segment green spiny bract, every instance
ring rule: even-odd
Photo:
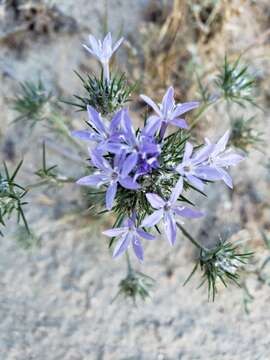
[[[66,102],[78,108],[78,110],[83,111],[87,110],[87,105],[90,105],[103,115],[109,115],[114,113],[122,108],[129,100],[131,94],[136,87],[129,85],[124,74],[120,75],[114,75],[109,83],[104,80],[103,71],[98,79],[94,74],[93,76],[89,75],[84,79],[78,72],[75,72],[82,82],[84,88],[86,92],[85,96],[73,95],[79,102]]]
[[[231,123],[232,127],[231,137],[230,142],[236,147],[246,152],[247,153],[250,148],[254,148],[259,149],[263,142],[262,135],[263,137],[263,132],[258,131],[255,126],[253,126],[254,121],[256,117],[251,117],[247,119],[240,117],[232,119]]]
[[[29,122],[32,127],[43,118],[43,113],[44,107],[50,100],[53,95],[46,90],[44,85],[40,79],[37,83],[29,81],[26,81],[20,84],[20,90],[14,101],[13,109],[20,115],[13,121],[25,121]]]
[[[249,72],[247,66],[240,65],[240,56],[234,63],[229,63],[227,57],[225,56],[224,64],[221,69],[220,73],[217,77],[216,84],[222,93],[222,94],[226,100],[234,102],[242,106],[247,102],[255,105],[253,92],[255,84],[255,79]]]
[[[12,174],[10,174],[8,168],[4,162],[4,170],[2,173],[0,170],[0,225],[5,226],[6,219],[9,219],[12,214],[16,212],[18,223],[19,223],[21,219],[27,231],[29,232],[29,228],[23,211],[23,206],[26,204],[23,199],[27,192],[24,188],[15,182],[15,179],[20,168],[21,168],[22,160],[16,168]],[[0,235],[3,235],[1,231],[0,230]]]

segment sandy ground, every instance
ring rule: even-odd
[[[254,298],[249,315],[245,313],[243,303],[243,291],[235,287],[227,289],[221,288],[215,303],[208,303],[205,289],[196,289],[200,277],[195,276],[191,283],[183,288],[182,284],[193,267],[194,252],[188,241],[179,235],[177,246],[173,249],[162,239],[146,248],[146,262],[138,268],[156,279],[156,287],[150,300],[137,306],[123,300],[112,302],[117,290],[117,285],[126,273],[124,260],[112,261],[108,252],[105,240],[99,233],[105,226],[100,219],[88,219],[88,225],[81,219],[67,214],[80,194],[76,186],[67,185],[62,189],[33,194],[34,205],[29,207],[28,215],[35,231],[42,238],[41,247],[26,251],[20,247],[14,239],[14,230],[6,237],[0,239],[0,360],[172,360],[270,360],[270,332],[269,287],[263,286],[252,275],[247,281]],[[59,6],[63,12],[76,20],[76,27],[70,32],[53,33],[49,36],[24,39],[27,43],[22,53],[2,42],[0,48],[1,81],[0,96],[0,136],[1,156],[7,158],[6,145],[7,139],[12,141],[17,159],[24,153],[25,163],[22,180],[26,180],[27,172],[35,170],[40,162],[40,138],[44,129],[35,131],[32,142],[21,140],[23,129],[8,125],[14,116],[7,103],[14,93],[17,81],[35,78],[40,73],[47,84],[66,96],[76,92],[80,84],[72,73],[75,68],[89,69],[94,64],[79,46],[89,32],[101,33],[104,10],[104,1],[77,0],[75,6],[73,0],[59,1]],[[235,238],[243,237],[249,240],[249,245],[256,247],[258,262],[266,254],[258,234],[260,225],[269,230],[269,170],[264,165],[269,160],[270,151],[266,148],[266,155],[256,152],[243,164],[233,171],[236,189],[232,194],[220,183],[208,189],[209,200],[197,199],[208,215],[205,219],[191,223],[193,233],[208,245],[220,234],[235,234]],[[109,27],[116,34],[121,27],[126,35],[137,34],[142,8],[147,1],[124,1],[110,0]],[[224,41],[226,47],[232,38],[232,49],[244,48],[262,31],[255,18],[243,9],[230,22],[225,29],[228,36]],[[269,73],[269,50],[259,48],[251,64],[266,77]],[[269,111],[259,115],[260,127],[270,136]],[[253,19],[247,35],[243,37],[243,43],[239,42],[239,29],[236,25],[237,18],[243,27]],[[208,129],[209,136],[221,135],[225,124]],[[69,171],[70,163],[66,160],[62,165],[62,170]],[[213,115],[222,117],[225,109],[221,109]],[[261,90],[269,88],[269,80]]]

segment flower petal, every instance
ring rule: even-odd
[[[143,261],[144,257],[144,252],[141,242],[137,236],[134,236],[132,240],[133,249],[135,254],[140,261]]]
[[[149,117],[146,123],[146,125],[142,130],[141,134],[144,136],[154,136],[157,131],[160,127],[161,123],[161,121],[160,117],[156,116],[157,115],[153,115]]]
[[[126,251],[129,245],[130,241],[130,236],[127,234],[119,239],[114,249],[113,256],[113,258],[119,257],[121,255]]]
[[[229,188],[233,189],[233,184],[231,176],[224,170],[224,169],[220,168],[218,170],[220,173],[222,177],[222,179]]]
[[[79,185],[88,186],[99,187],[105,183],[107,182],[107,177],[103,175],[99,175],[100,174],[96,175],[91,175],[80,178],[76,183]]]
[[[196,177],[192,175],[188,175],[190,174],[186,175],[188,181],[194,186],[198,189],[202,191],[204,189],[204,185],[203,181],[202,181]]]
[[[141,225],[143,227],[151,227],[157,224],[161,219],[163,215],[163,209],[159,209],[161,210],[156,210],[155,212],[148,216],[144,219]]]
[[[198,210],[190,208],[183,206],[177,206],[173,208],[173,211],[178,215],[183,216],[181,217],[192,218],[199,218],[203,216],[204,214],[204,213]]]
[[[190,142],[186,142],[185,147],[185,149],[183,159],[184,162],[190,159],[191,156],[193,151],[193,146]]]
[[[170,198],[170,200],[171,204],[177,203],[175,202],[179,199],[178,198],[182,192],[183,188],[183,179],[181,176],[173,190],[172,191]]]
[[[72,131],[71,134],[73,136],[79,138],[83,140],[98,141],[100,140],[100,136],[97,133],[88,131],[81,130],[83,131],[77,130],[79,131]]]
[[[124,178],[119,179],[119,183],[120,183],[122,187],[133,190],[136,190],[140,188],[140,185],[136,182],[130,177],[129,176]]]
[[[147,240],[154,240],[155,238],[155,236],[147,232],[143,231],[143,230],[138,228],[136,231],[139,236]]]
[[[112,183],[108,188],[106,194],[106,208],[109,210],[111,210],[113,206],[113,204],[117,189],[117,183]]]
[[[119,39],[115,44],[112,51],[113,53],[117,50],[124,40],[123,36],[122,38]]]
[[[173,117],[178,117],[183,114],[196,108],[200,105],[200,103],[195,101],[196,102],[188,102],[180,104],[177,105],[176,108],[173,113]]]
[[[131,153],[125,160],[123,163],[121,171],[121,176],[125,178],[126,177],[127,177],[130,172],[134,169],[137,163],[138,157],[137,153]]]
[[[157,105],[152,99],[145,95],[140,95],[140,96],[144,101],[145,102],[160,116],[162,116],[162,114],[158,106]]]
[[[110,237],[116,237],[124,234],[127,233],[128,229],[128,227],[121,227],[119,228],[114,228],[103,231],[102,234],[103,234]]]
[[[209,166],[200,166],[194,170],[194,174],[198,177],[205,180],[213,181],[217,181],[222,179],[222,177],[220,173],[216,168]]]
[[[87,104],[87,109],[89,120],[88,120],[91,126],[92,125],[99,133],[106,134],[106,129],[100,117],[100,115],[92,106],[88,105]]]
[[[176,118],[172,119],[169,123],[176,126],[180,128],[187,129],[188,129],[188,125],[184,119],[179,118]]]
[[[170,86],[167,91],[163,98],[162,103],[162,111],[164,116],[166,116],[169,111],[173,109],[174,105],[174,88],[171,86]]]
[[[166,212],[164,215],[164,228],[166,236],[169,242],[172,246],[175,244],[176,238],[176,223],[174,217],[171,212]]]
[[[158,195],[154,193],[147,193],[146,195],[147,199],[153,208],[158,209],[163,208],[164,204],[165,206],[165,201]]]

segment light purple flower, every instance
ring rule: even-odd
[[[155,111],[157,115],[151,116],[148,120],[147,126],[151,126],[155,127],[160,128],[160,134],[161,138],[163,138],[167,127],[169,124],[174,125],[180,128],[188,128],[186,121],[182,118],[179,117],[187,112],[196,108],[199,106],[199,102],[189,102],[180,104],[176,104],[174,98],[174,91],[173,87],[169,87],[166,93],[163,98],[162,102],[159,106],[151,99],[145,95],[141,95],[141,98]]]
[[[77,131],[73,131],[72,134],[75,137],[85,140],[93,141],[98,143],[97,149],[103,152],[106,150],[106,144],[111,141],[115,141],[119,138],[120,134],[117,130],[121,120],[121,111],[117,112],[114,116],[109,125],[101,116],[92,106],[88,105],[87,107],[88,119],[88,123],[92,129],[87,130]]]
[[[197,210],[193,209],[183,206],[178,203],[178,199],[183,189],[183,178],[181,177],[172,191],[170,198],[167,200],[162,199],[159,195],[152,193],[147,193],[146,196],[149,202],[154,209],[157,209],[152,214],[144,219],[141,225],[143,227],[151,227],[157,224],[163,218],[164,227],[167,238],[170,244],[174,245],[176,238],[176,224],[175,215],[177,215],[188,218],[197,218],[203,216],[203,213]]]
[[[100,153],[96,151],[92,151],[90,155],[91,155],[91,160],[94,166],[99,169],[95,174],[83,177],[77,181],[77,184],[81,185],[97,187],[104,185],[108,186],[106,193],[106,207],[109,211],[112,209],[114,200],[117,190],[118,184],[127,189],[136,190],[140,188],[140,185],[131,178],[129,174],[133,169],[136,164],[133,162],[123,154],[115,155],[113,167]]]
[[[140,239],[142,238],[148,240],[154,240],[155,238],[154,236],[144,231],[140,228],[135,226],[135,221],[134,216],[128,219],[124,222],[123,227],[115,228],[104,231],[103,234],[110,237],[120,237],[115,247],[113,254],[114,258],[118,257],[124,253],[127,249],[132,242],[133,249],[135,254],[140,261],[143,261],[144,257],[144,253],[142,245]]]
[[[99,40],[96,39],[93,35],[89,35],[89,43],[90,47],[86,45],[82,45],[88,52],[94,56],[101,62],[103,66],[104,74],[105,79],[109,82],[110,80],[109,67],[109,63],[110,59],[115,51],[116,51],[123,41],[123,38],[117,41],[115,45],[113,47],[112,43],[112,39],[110,31],[106,36],[103,41]]]
[[[212,146],[213,148],[208,158],[207,165],[216,170],[220,176],[219,178],[223,180],[228,187],[233,188],[232,178],[224,168],[228,168],[230,166],[234,166],[236,165],[245,158],[239,154],[233,153],[231,149],[226,149],[230,134],[229,129],[220,139],[217,143],[212,145],[208,139],[206,139],[207,146]]]
[[[193,150],[193,146],[190,142],[186,142],[184,154],[182,162],[177,166],[175,170],[182,176],[186,178],[189,182],[199,190],[203,190],[204,186],[202,179],[205,180],[215,181],[220,179],[220,173],[213,167],[207,164],[209,156],[213,150],[213,145],[209,144],[205,146],[197,152],[192,157]]]

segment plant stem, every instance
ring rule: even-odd
[[[126,251],[126,257],[127,265],[128,275],[131,275],[133,273],[133,269],[131,265],[130,259],[128,251]]]
[[[223,97],[219,97],[217,100],[212,102],[206,103],[203,105],[193,119],[189,127],[188,132],[192,132],[191,131],[197,124],[201,117],[205,112],[207,110],[218,103],[219,102],[223,100]]]
[[[28,191],[41,186],[55,182],[56,184],[59,183],[75,183],[76,181],[76,179],[64,177],[58,176],[60,177],[44,179],[40,181],[29,185],[25,187],[26,191]]]
[[[188,233],[182,226],[182,225],[177,222],[176,224],[177,226],[182,232],[191,242],[194,246],[201,250],[205,251],[206,252],[210,251],[209,250],[203,246]]]

